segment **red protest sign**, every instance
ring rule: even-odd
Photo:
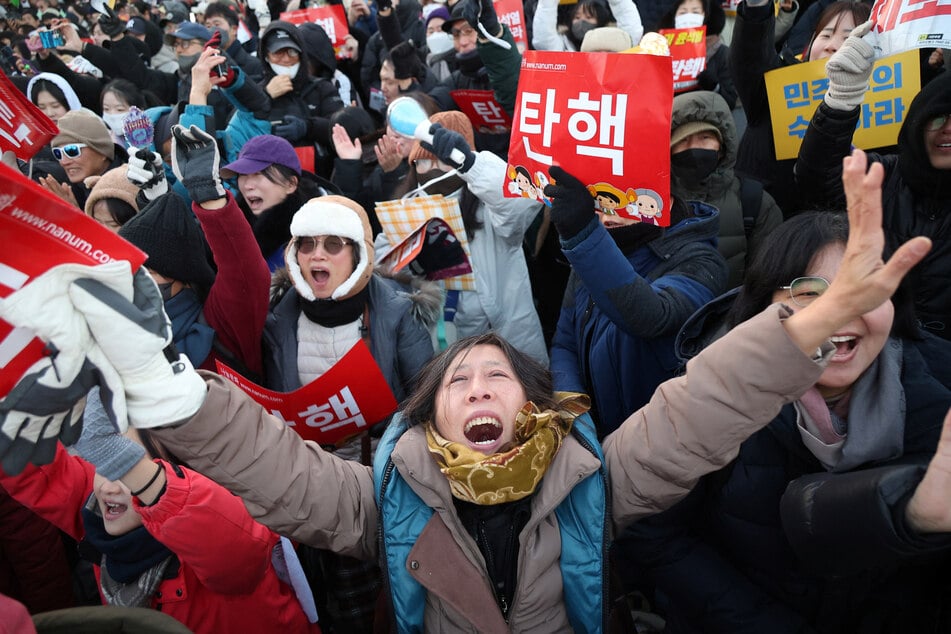
[[[425,221],[405,239],[378,257],[377,264],[382,270],[395,273],[408,266],[414,274],[421,275],[430,280],[439,280],[454,277],[472,272],[472,268],[462,244],[446,221],[437,217]]]
[[[706,68],[706,49],[705,36],[706,26],[678,29],[662,29],[658,32],[666,38],[671,55],[673,86],[675,92],[682,92],[696,88],[698,84],[698,76]]]
[[[549,166],[560,165],[588,185],[602,212],[665,226],[669,224],[670,186],[669,146],[672,96],[669,58],[664,56],[603,53],[571,53],[529,50],[523,58],[509,153],[508,181],[502,186],[506,197],[526,196],[543,200],[542,188],[550,181]]]
[[[0,73],[0,152],[11,151],[21,160],[28,160],[59,133],[56,124],[47,117],[16,88],[5,74]]]
[[[349,28],[345,13],[342,5],[325,5],[281,13],[279,19],[298,25],[308,23],[314,23],[320,25],[331,41],[337,58],[342,59],[347,56],[341,54],[341,47],[345,44],[346,38],[349,33]]]
[[[450,95],[458,107],[468,118],[477,132],[492,134],[501,134],[510,130],[512,121],[499,103],[495,99],[492,90],[474,90],[466,89],[450,91]]]
[[[0,243],[6,246],[0,253],[0,297],[5,297],[54,266],[63,263],[98,264],[119,260],[129,261],[135,270],[145,261],[145,254],[69,204],[7,166],[0,164]],[[0,319],[0,395],[6,395],[27,369],[43,355],[44,346],[27,328],[15,328]]]
[[[521,0],[494,0],[494,6],[499,22],[507,26],[511,32],[516,43],[518,50],[523,54],[528,48],[527,33],[526,29],[523,5]]]
[[[364,341],[358,341],[356,345],[328,371],[316,380],[293,392],[283,393],[268,390],[248,380],[221,362],[216,360],[218,373],[229,379],[270,412],[295,429],[302,438],[324,445],[335,445],[363,432],[373,425],[382,421],[396,410],[397,402]]]

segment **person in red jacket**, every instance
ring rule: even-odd
[[[30,466],[16,477],[0,472],[0,484],[14,498],[77,540],[101,554],[95,573],[104,604],[129,607],[151,607],[177,619],[195,633],[246,632],[320,632],[314,611],[308,616],[286,575],[294,560],[285,563],[287,541],[252,519],[242,500],[200,474],[182,466],[148,456],[141,445],[117,433],[100,408],[98,417],[88,409],[85,428],[76,449],[84,458],[70,454],[59,444],[53,462],[42,467]],[[122,479],[144,471],[150,474],[147,486],[133,493]]]

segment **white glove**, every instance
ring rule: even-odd
[[[173,425],[189,418],[202,406],[206,393],[205,382],[194,370],[186,356],[177,352],[172,342],[171,324],[164,310],[161,295],[154,281],[143,268],[131,279],[126,272],[126,282],[132,282],[133,292],[130,299],[112,285],[89,278],[78,279],[69,287],[69,298],[83,315],[96,342],[121,379],[126,401],[129,422],[136,427],[143,428]],[[113,267],[112,262],[96,268]]]
[[[150,202],[169,192],[163,162],[160,155],[145,148],[139,148],[130,151],[127,170],[127,177],[130,182],[141,189]]]
[[[875,57],[873,47],[862,39],[870,30],[874,23],[870,20],[854,28],[842,46],[829,59],[826,65],[826,73],[829,80],[829,88],[824,98],[825,103],[834,110],[849,111],[860,106],[864,99]]]
[[[51,269],[0,301],[0,317],[14,326],[27,329],[47,343],[51,354],[33,364],[0,403],[0,462],[7,473],[18,474],[28,462],[43,464],[53,461],[57,439],[68,445],[74,443],[80,436],[86,394],[96,383],[109,381],[114,390],[116,375],[110,368],[97,369],[92,358],[102,359],[83,317],[73,306],[68,297],[68,287],[74,280],[93,273],[91,267],[75,264],[63,264]],[[115,411],[108,411],[114,423],[117,418]]]

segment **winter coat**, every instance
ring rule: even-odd
[[[701,74],[701,86],[708,90],[714,91],[722,96],[731,110],[737,106],[737,93],[729,65],[730,49],[728,45],[718,38],[715,44],[710,45],[709,38],[707,38],[707,47],[706,68]],[[709,87],[704,86],[704,82],[708,83]]]
[[[604,443],[604,467],[608,470],[614,529],[670,506],[688,493],[700,476],[731,461],[741,441],[772,419],[783,406],[814,384],[835,347],[824,343],[822,363],[803,354],[787,335],[781,319],[790,313],[775,305],[745,323],[691,362],[685,377],[668,381],[653,401],[632,416]],[[276,531],[309,545],[364,559],[375,559],[380,555],[378,509],[371,469],[339,458],[300,438],[292,428],[282,425],[232,383],[213,374],[202,373],[209,389],[203,406],[195,416],[181,425],[153,430],[163,445],[242,497],[253,515]],[[428,552],[449,545],[454,551],[451,561],[468,562],[464,569],[445,563],[444,550],[434,555],[439,575],[452,574],[452,581],[431,590],[425,598],[425,624],[444,624],[443,632],[477,632],[483,623],[499,623],[489,615],[492,603],[480,601],[471,612],[456,608],[468,598],[454,588],[483,585],[488,593],[486,567],[471,537],[461,532],[447,482],[429,452],[423,428],[416,426],[403,433],[391,452],[392,466],[420,498],[437,513],[444,527],[456,527],[454,538],[434,533],[439,523],[419,535],[413,552]],[[507,628],[513,633],[565,631],[569,623],[559,561],[563,547],[554,515],[558,492],[562,495],[603,466],[570,435],[553,460],[533,501],[532,531],[522,533],[518,585]],[[430,573],[417,559],[385,564],[407,566],[418,580]],[[782,373],[773,372],[776,357],[787,359]],[[749,416],[735,410],[736,399],[746,403]]]
[[[548,355],[538,316],[534,306],[522,242],[525,234],[539,210],[539,203],[527,198],[503,198],[501,185],[505,178],[506,162],[491,152],[479,152],[472,167],[461,176],[470,190],[481,202],[476,218],[484,224],[469,239],[471,263],[476,282],[476,291],[461,291],[454,322],[459,338],[494,330],[513,345],[547,367]]]
[[[925,86],[909,107],[899,135],[899,154],[881,155],[870,153],[869,160],[879,162],[884,166],[885,178],[882,188],[883,219],[886,241],[886,258],[904,242],[914,236],[928,236],[934,245],[922,262],[915,267],[903,282],[914,298],[915,310],[921,327],[945,339],[951,339],[951,170],[932,167],[924,143],[925,124],[934,117],[951,112],[951,73],[946,72]],[[819,209],[844,209],[846,201],[841,181],[842,159],[851,153],[851,141],[861,108],[846,112],[836,111],[821,101],[807,129],[796,165],[796,178],[804,198]]]
[[[557,23],[559,0],[539,0],[537,5],[532,23],[532,47],[538,50],[576,52],[579,48],[567,35],[559,32]],[[616,26],[629,34],[634,45],[638,44],[644,33],[644,29],[638,8],[632,0],[608,0],[609,8],[616,22]]]
[[[904,509],[936,447],[944,416],[951,404],[951,384],[939,381],[922,354],[922,346],[939,351],[943,368],[951,361],[951,344],[929,336],[924,341],[902,340],[901,382],[905,407],[903,455],[842,473],[827,472],[802,442],[795,408],[788,404],[767,426],[742,443],[738,457],[724,469],[705,476],[687,498],[664,513],[635,524],[617,539],[614,551],[624,569],[637,570],[642,577],[635,581],[653,589],[665,609],[669,633],[768,632],[873,632],[946,631],[951,617],[944,608],[950,581],[946,571],[951,558],[951,538],[946,534],[918,535],[905,523]],[[785,372],[784,362],[767,369],[767,375]],[[739,412],[748,404],[741,398],[734,401]],[[694,324],[698,333],[703,319]],[[850,427],[862,423],[850,419]]]
[[[226,50],[227,55],[231,58],[231,62],[239,67],[247,76],[249,81],[257,84],[263,79],[264,69],[262,61],[256,57],[254,57],[245,50],[238,40],[231,42]]]
[[[426,43],[426,26],[421,17],[421,7],[418,0],[402,0],[395,8],[403,41],[411,41],[419,54],[420,60],[425,59]],[[362,49],[363,55],[361,63],[360,76],[365,103],[370,103],[369,96],[371,88],[379,90],[380,86],[379,74],[384,56],[388,49],[379,30],[372,35]]]
[[[721,136],[720,159],[714,172],[699,182],[690,182],[677,176],[676,168],[672,169],[671,180],[672,188],[680,197],[704,202],[717,208],[719,213],[718,249],[726,260],[729,268],[729,277],[726,288],[733,288],[742,282],[746,262],[768,233],[783,221],[782,212],[768,192],[763,192],[755,223],[747,240],[740,180],[734,173],[738,140],[732,114],[724,100],[707,91],[699,91],[677,96],[674,101],[671,129],[675,130],[687,122],[701,121],[715,125]]]
[[[432,341],[428,329],[441,303],[439,291],[431,284],[412,290],[392,279],[374,273],[369,282],[369,350],[399,403],[410,393],[412,379],[433,355]],[[266,386],[273,390],[288,392],[302,387],[298,369],[298,320],[301,313],[300,297],[294,288],[290,286],[268,315],[264,338],[266,357]]]
[[[253,520],[238,498],[197,472],[158,461],[164,469],[167,480],[165,491],[153,506],[145,506],[133,497],[134,510],[141,515],[145,529],[176,555],[150,599],[150,606],[174,617],[198,634],[234,631],[275,632],[320,632],[308,623],[292,587],[280,580],[272,562],[272,553],[279,536]],[[77,456],[70,456],[60,444],[53,463],[41,467],[29,466],[18,477],[0,476],[0,484],[15,497],[79,542],[85,533],[81,512],[92,492],[95,467]]]
[[[277,98],[270,98],[270,108],[269,121],[279,122],[289,115],[302,118],[308,123],[305,138],[291,142],[299,147],[317,143],[327,147],[331,141],[329,116],[344,107],[333,81],[312,76],[308,68],[306,55],[300,57],[300,66],[293,80],[293,90]],[[309,54],[308,42],[294,25],[283,21],[273,21],[267,28],[260,38],[259,51],[259,59],[266,60],[267,54],[265,44],[270,33],[275,30],[285,30],[305,54]],[[269,63],[264,63],[264,77],[260,83],[261,89],[266,91],[267,83],[276,76]]]
[[[730,48],[730,66],[737,93],[746,115],[747,125],[737,151],[736,172],[743,177],[750,177],[762,182],[788,218],[801,208],[792,172],[794,163],[791,159],[777,160],[764,76],[766,72],[798,62],[790,58],[780,58],[776,51],[774,37],[775,19],[773,7],[768,5],[752,7],[743,2],[738,6]]]
[[[662,236],[628,253],[624,254],[596,217],[576,236],[562,243],[562,248],[572,267],[552,347],[552,371],[556,390],[588,393],[592,400],[592,413],[602,437],[613,431],[635,411],[647,403],[660,383],[674,376],[678,363],[674,347],[674,337],[681,326],[692,313],[724,289],[726,281],[726,265],[716,249],[717,210],[702,203],[691,203],[695,215],[666,230]]]
[[[270,282],[269,271],[259,251],[252,232],[234,198],[229,195],[227,205],[220,209],[205,209],[196,203],[192,203],[192,210],[198,220],[217,267],[215,280],[203,304],[203,316],[208,325],[214,329],[217,343],[201,367],[216,371],[215,359],[220,359],[240,372],[249,371],[251,375],[260,375],[262,371],[261,339],[267,312]]]

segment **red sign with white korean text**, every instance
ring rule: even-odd
[[[397,402],[382,373],[364,342],[360,341],[328,371],[314,381],[292,392],[282,393],[268,390],[248,380],[221,362],[216,360],[218,373],[230,380],[271,413],[293,428],[304,440],[311,440],[323,445],[337,445],[367,430],[373,425],[384,420],[396,410]]]
[[[281,13],[279,19],[297,25],[308,23],[318,24],[327,34],[333,45],[336,57],[341,60],[347,56],[341,54],[341,48],[344,44],[349,33],[349,28],[344,9],[342,5],[327,5]]]
[[[0,297],[6,297],[55,265],[73,263],[94,265],[119,260],[129,261],[134,271],[145,261],[145,254],[77,209],[4,164],[0,164],[0,250]],[[15,328],[0,319],[0,395],[6,395],[29,367],[41,358],[44,352],[44,344],[25,328]]]
[[[483,133],[494,134],[506,133],[511,129],[512,121],[500,104],[496,101],[492,90],[474,90],[467,89],[450,91],[450,95],[460,110],[467,115],[475,131]]]
[[[678,29],[662,29],[658,32],[666,38],[670,51],[674,92],[678,93],[694,89],[698,86],[698,76],[706,68],[706,48],[705,37],[706,25],[701,27]]]
[[[20,160],[28,160],[54,137],[58,134],[58,129],[54,122],[47,117],[16,88],[5,74],[0,73],[0,153],[11,150]]]
[[[550,182],[549,167],[559,165],[587,185],[601,212],[664,226],[669,224],[670,155],[669,151],[672,99],[669,57],[635,54],[528,51],[523,58],[508,158],[509,167],[504,192],[507,197],[529,197],[548,203],[541,190]]]
[[[499,22],[508,27],[512,34],[517,46],[519,52],[524,53],[528,48],[527,32],[526,28],[523,4],[521,0],[494,0],[494,6]]]
[[[870,18],[875,22],[871,34],[863,38],[876,49],[876,58],[916,48],[951,48],[951,3],[947,0],[875,0]]]

